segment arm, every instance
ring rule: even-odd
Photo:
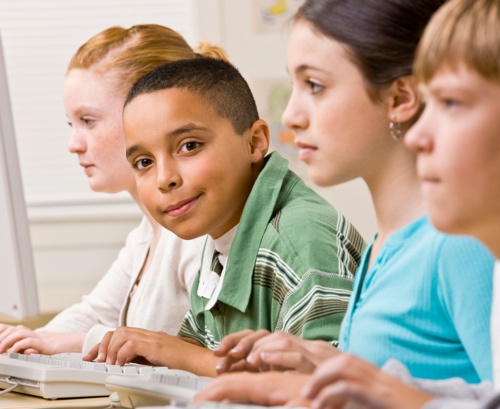
[[[161,332],[156,332],[138,328],[124,327],[119,327],[116,331],[107,333],[100,344],[96,345],[83,359],[88,360],[94,360],[111,364],[122,365],[140,358],[140,361],[145,360],[149,364],[185,370],[201,376],[216,376],[215,367],[217,359],[211,351],[201,346],[191,339],[187,340]]]
[[[103,277],[89,295],[84,296],[81,302],[70,307],[59,314],[44,327],[37,330],[37,332],[84,332],[86,335],[80,346],[80,350],[86,352],[103,338],[105,333],[119,326],[120,313],[129,292],[131,284],[143,263],[150,243],[151,227],[144,217],[139,226],[130,232],[127,238],[125,246],[121,249],[117,258]],[[64,350],[60,352],[68,352]]]
[[[453,324],[460,341],[481,380],[492,380],[492,358],[490,340],[490,317],[492,298],[494,258],[484,246],[474,239],[463,237],[446,236],[437,257],[440,301]]]
[[[351,294],[355,271],[357,267],[364,242],[349,222],[329,206],[314,206],[309,210],[314,213],[305,215],[301,204],[300,209],[303,219],[293,217],[293,213],[283,214],[280,220],[280,237],[285,248],[281,252],[286,263],[294,268],[298,273],[298,280],[283,296],[284,301],[279,316],[276,329],[308,340],[323,340],[334,346],[338,345],[341,323],[345,315]]]
[[[64,352],[77,352],[83,350],[85,342],[93,345],[100,340],[105,333],[117,326],[121,308],[128,293],[133,273],[138,271],[148,249],[150,226],[144,218],[140,225],[128,235],[125,247],[121,250],[117,259],[89,295],[83,297],[83,301],[66,309],[56,316],[44,327],[33,331],[23,327],[3,327],[0,331],[0,354],[9,349],[13,352],[23,351],[27,353],[37,352],[47,354],[52,354]]]

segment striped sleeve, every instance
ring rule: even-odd
[[[204,332],[201,329],[196,321],[196,320],[192,311],[193,310],[189,310],[186,315],[178,332],[177,336],[182,337],[193,339],[201,345],[206,347],[205,336]]]
[[[254,285],[267,288],[272,294],[272,298],[278,305],[279,312],[273,331],[284,331],[306,339],[312,339],[325,340],[337,346],[341,322],[344,316],[351,293],[352,283],[351,277],[346,278],[338,274],[311,269],[301,277],[278,254],[267,249],[260,249],[254,274]]]

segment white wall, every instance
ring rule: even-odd
[[[81,296],[88,293],[107,270],[115,259],[129,231],[137,225],[140,219],[140,213],[134,204],[124,205],[100,206],[96,209],[89,205],[82,207],[62,207],[58,209],[31,208],[29,213],[30,217],[31,235],[41,308],[42,312],[52,312],[59,311],[79,300]]]
[[[95,204],[94,195],[90,205],[60,204],[31,205],[29,211],[36,269],[39,282],[42,311],[58,310],[74,302],[91,289],[113,261],[124,241],[126,234],[139,222],[139,213],[135,207],[122,200],[117,203]],[[248,80],[256,95],[264,120],[268,111],[264,97],[266,83],[288,83],[285,69],[287,30],[256,31],[256,22],[261,11],[276,0],[186,0],[186,9],[189,14],[182,32],[193,46],[200,40],[207,40],[220,45],[227,50],[232,61]],[[324,196],[356,225],[368,241],[375,231],[375,220],[368,192],[359,180],[338,187],[318,190]],[[67,130],[60,124],[59,129],[58,155],[49,162],[57,166],[58,158],[66,164],[71,162],[71,172],[77,172],[76,159],[70,158],[65,149]],[[73,37],[72,51],[91,35],[106,27],[95,25],[81,30],[78,40]],[[106,26],[113,24],[129,25],[145,21],[139,16],[141,8],[136,6],[126,21],[106,22]],[[307,180],[305,166],[294,158],[293,151],[288,150],[285,154],[290,159],[292,168]],[[58,86],[53,88],[58,97],[51,104],[61,104],[60,114],[45,122],[65,121],[60,96],[61,77]],[[61,6],[65,1],[36,2],[32,0],[27,3],[40,8]],[[43,65],[55,57],[39,49],[36,59],[41,60]],[[128,0],[126,4],[120,1],[113,3],[125,14],[123,10],[132,0]],[[87,6],[84,11],[87,18],[92,19],[92,9]],[[0,7],[9,7],[10,0],[0,0]],[[63,38],[65,27],[53,27]],[[171,25],[166,19],[158,17],[157,23]],[[22,129],[27,128],[29,133],[35,133],[33,126],[22,125]],[[23,139],[20,145],[25,155],[27,140]],[[63,76],[66,57],[58,74]],[[71,22],[67,22],[66,30],[71,31]],[[81,185],[85,183],[84,177],[79,175]],[[114,0],[101,0],[112,4]],[[36,35],[37,30],[33,30],[31,35]],[[94,5],[100,1],[92,0]],[[100,24],[105,24],[101,17]],[[100,15],[96,8],[96,16]]]
[[[62,102],[62,88],[66,67],[70,58],[81,44],[102,30],[113,25],[129,26],[142,23],[157,23],[169,26],[189,38],[192,34],[193,18],[192,0],[24,0],[20,1],[0,0],[0,28],[2,35],[25,194],[30,222],[35,265],[43,313],[58,310],[78,300],[89,291],[106,271],[123,245],[126,235],[140,220],[140,212],[126,195],[110,195],[94,193],[87,187],[87,179],[78,163],[77,157],[66,152],[69,134]]]

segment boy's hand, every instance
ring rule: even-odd
[[[67,333],[45,332],[36,332],[31,329],[20,325],[14,326],[4,324],[0,324],[0,353],[13,352],[29,354],[36,353],[51,355],[64,352],[80,352],[85,338],[85,333]]]
[[[218,356],[223,356],[217,367],[217,373],[232,372],[246,370],[260,371],[269,370],[293,370],[304,373],[312,373],[318,364],[340,352],[325,341],[312,341],[304,340],[290,334],[282,332],[270,333],[265,330],[255,331],[244,331],[230,335],[224,338],[219,347],[214,353]]]
[[[169,335],[165,333],[130,327],[119,327],[115,331],[109,332],[104,336],[100,344],[96,345],[83,359],[91,361],[104,362],[121,366],[129,362],[135,361],[158,366],[166,366],[176,369],[181,369],[205,376],[215,376],[214,366],[217,360],[211,351],[192,342],[188,342],[176,336]]]
[[[349,354],[341,354],[324,362],[316,371],[302,391],[302,397],[311,401],[311,405],[316,409],[342,409],[347,402],[353,402],[374,409],[419,409],[433,397],[414,388],[383,372],[373,365],[361,359]]]
[[[269,406],[280,406],[300,402],[301,406],[305,406],[305,402],[300,395],[300,391],[311,375],[296,374],[277,372],[269,372],[265,373],[243,373],[227,374],[220,376],[195,396],[194,403],[198,404],[204,401],[221,401],[228,400],[234,402],[239,402],[250,403]]]

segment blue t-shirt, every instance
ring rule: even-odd
[[[490,315],[492,295],[492,274],[494,266],[494,258],[484,246],[473,238],[443,234],[432,226],[426,215],[406,226],[391,236],[384,244],[369,270],[367,271],[371,246],[366,249],[355,279],[353,293],[341,329],[339,349],[357,355],[381,367],[389,358],[395,358],[406,365],[414,377],[432,379],[460,377],[471,383],[492,379],[490,333]]]

